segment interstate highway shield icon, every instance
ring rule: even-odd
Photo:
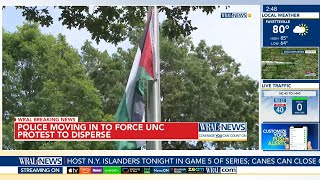
[[[282,114],[286,111],[286,98],[274,98],[274,110],[277,114],[281,115]]]

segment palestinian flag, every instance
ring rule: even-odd
[[[132,67],[129,78],[127,84],[126,89],[116,113],[116,122],[145,122],[145,112],[144,89],[144,81],[149,80],[153,80],[154,75],[153,66],[153,32],[152,12],[151,7],[148,13],[146,27],[145,27],[143,36],[139,43],[139,45]],[[137,149],[145,145],[147,143],[144,141],[118,141],[117,144],[119,150],[132,150]]]

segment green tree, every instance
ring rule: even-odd
[[[197,142],[197,144],[193,144],[185,142],[163,142],[164,149],[205,149],[207,146],[222,149],[229,147],[245,149],[252,149],[258,147],[258,132],[257,128],[258,118],[258,86],[257,82],[246,76],[242,76],[239,72],[240,64],[236,63],[235,60],[225,53],[221,46],[207,46],[205,41],[201,41],[195,48],[189,39],[182,38],[174,41],[162,37],[161,46],[161,54],[163,72],[161,80],[161,86],[163,99],[162,106],[162,121],[195,121],[199,122],[203,121],[222,122],[248,122],[248,141],[243,143],[229,143],[231,142],[218,143],[208,142],[210,143]]]
[[[123,94],[127,79],[129,75],[129,71],[131,67],[131,63],[126,61],[127,60],[133,61],[134,57],[131,52],[127,52],[119,48],[117,52],[110,57],[107,52],[101,52],[94,48],[89,41],[86,41],[82,47],[82,51],[81,56],[82,57],[81,62],[85,65],[87,72],[89,76],[93,81],[95,86],[101,93],[103,98],[102,109],[104,113],[111,114],[115,114],[119,103],[119,97],[121,98]]]
[[[18,32],[10,33],[3,30],[3,120],[4,130],[3,137],[3,148],[6,149],[101,149],[113,149],[113,143],[104,143],[103,147],[101,143],[89,142],[80,142],[76,143],[70,142],[14,142],[13,137],[13,116],[78,116],[80,121],[88,120],[89,116],[91,121],[110,121],[110,117],[105,115],[101,110],[102,103],[101,96],[98,91],[94,86],[92,80],[86,75],[86,71],[84,67],[80,62],[80,57],[77,51],[70,46],[66,41],[64,36],[60,35],[56,37],[49,35],[42,34],[36,24],[27,23],[18,28]]]
[[[191,121],[198,122],[202,121],[239,122],[247,122],[248,126],[248,142],[227,142],[223,143],[209,142],[194,142],[196,143],[182,141],[170,142],[163,142],[163,149],[205,149],[214,147],[220,149],[231,147],[238,149],[258,149],[258,83],[247,76],[241,75],[239,71],[240,64],[235,62],[235,60],[226,53],[221,46],[209,46],[202,40],[196,47],[192,42],[191,38],[181,36],[174,40],[162,35],[160,40],[161,76],[162,114],[162,121],[171,122],[186,122]],[[95,83],[96,88],[103,92],[103,99],[112,99],[109,103],[104,101],[103,106],[108,108],[105,112],[111,113],[115,112],[122,96],[136,51],[138,40],[142,33],[142,29],[137,29],[131,31],[128,38],[134,46],[126,51],[120,48],[117,52],[110,57],[106,58],[101,58],[98,64],[88,69],[94,76],[90,76]],[[99,54],[106,54],[106,52],[100,53],[87,43],[86,43],[83,49],[82,56],[83,61],[90,63],[94,56],[101,57]],[[111,91],[114,87],[118,87],[116,91]],[[116,68],[114,64],[120,64]],[[111,71],[115,72],[113,77]]]
[[[145,22],[145,18],[148,7],[142,6],[96,6],[91,13],[89,6],[55,6],[54,8],[61,10],[61,15],[58,20],[69,29],[73,28],[84,29],[88,30],[92,34],[92,39],[99,43],[100,39],[113,44],[118,44],[126,39],[129,32],[138,27],[139,29]],[[197,28],[193,26],[191,20],[187,17],[191,11],[202,10],[203,13],[210,14],[216,9],[216,6],[158,6],[158,12],[164,12],[166,16],[166,22],[168,22],[163,28],[164,35],[174,39],[182,35],[186,36],[190,35],[192,31],[196,30]],[[41,7],[33,6],[35,7],[18,6],[15,8],[22,10],[22,14],[26,20],[36,22],[44,26],[49,26],[54,23],[48,7]]]

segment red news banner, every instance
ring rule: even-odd
[[[75,141],[79,140],[84,141],[119,140],[183,140],[198,140],[198,123],[176,123],[172,122],[166,123],[124,123],[102,122],[78,122],[77,117],[16,117],[14,124],[14,133],[15,141]]]

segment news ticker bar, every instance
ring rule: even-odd
[[[247,122],[180,122],[148,123],[137,123],[129,122],[125,123],[109,122],[71,122],[71,120],[75,118],[69,118],[70,122],[65,122],[58,118],[57,117],[57,122],[45,122],[52,120],[47,117],[32,117],[29,122],[27,119],[19,118],[15,118],[14,127],[14,133],[15,141],[100,141],[115,140],[119,141],[134,140],[146,140],[150,141],[155,140],[192,140],[215,141],[247,141]]]
[[[320,156],[59,156],[51,156],[46,157],[42,156],[0,156],[0,167],[42,167],[102,167],[106,166],[113,167],[117,166],[118,167],[209,167],[213,166],[234,167],[260,167],[264,166],[277,167],[294,167],[292,166],[301,167],[305,166],[312,167],[320,167]]]
[[[77,166],[69,167],[42,167],[36,166],[38,167],[0,167],[0,174],[237,174],[237,167],[178,167],[120,167],[116,166],[112,167],[75,167]]]

